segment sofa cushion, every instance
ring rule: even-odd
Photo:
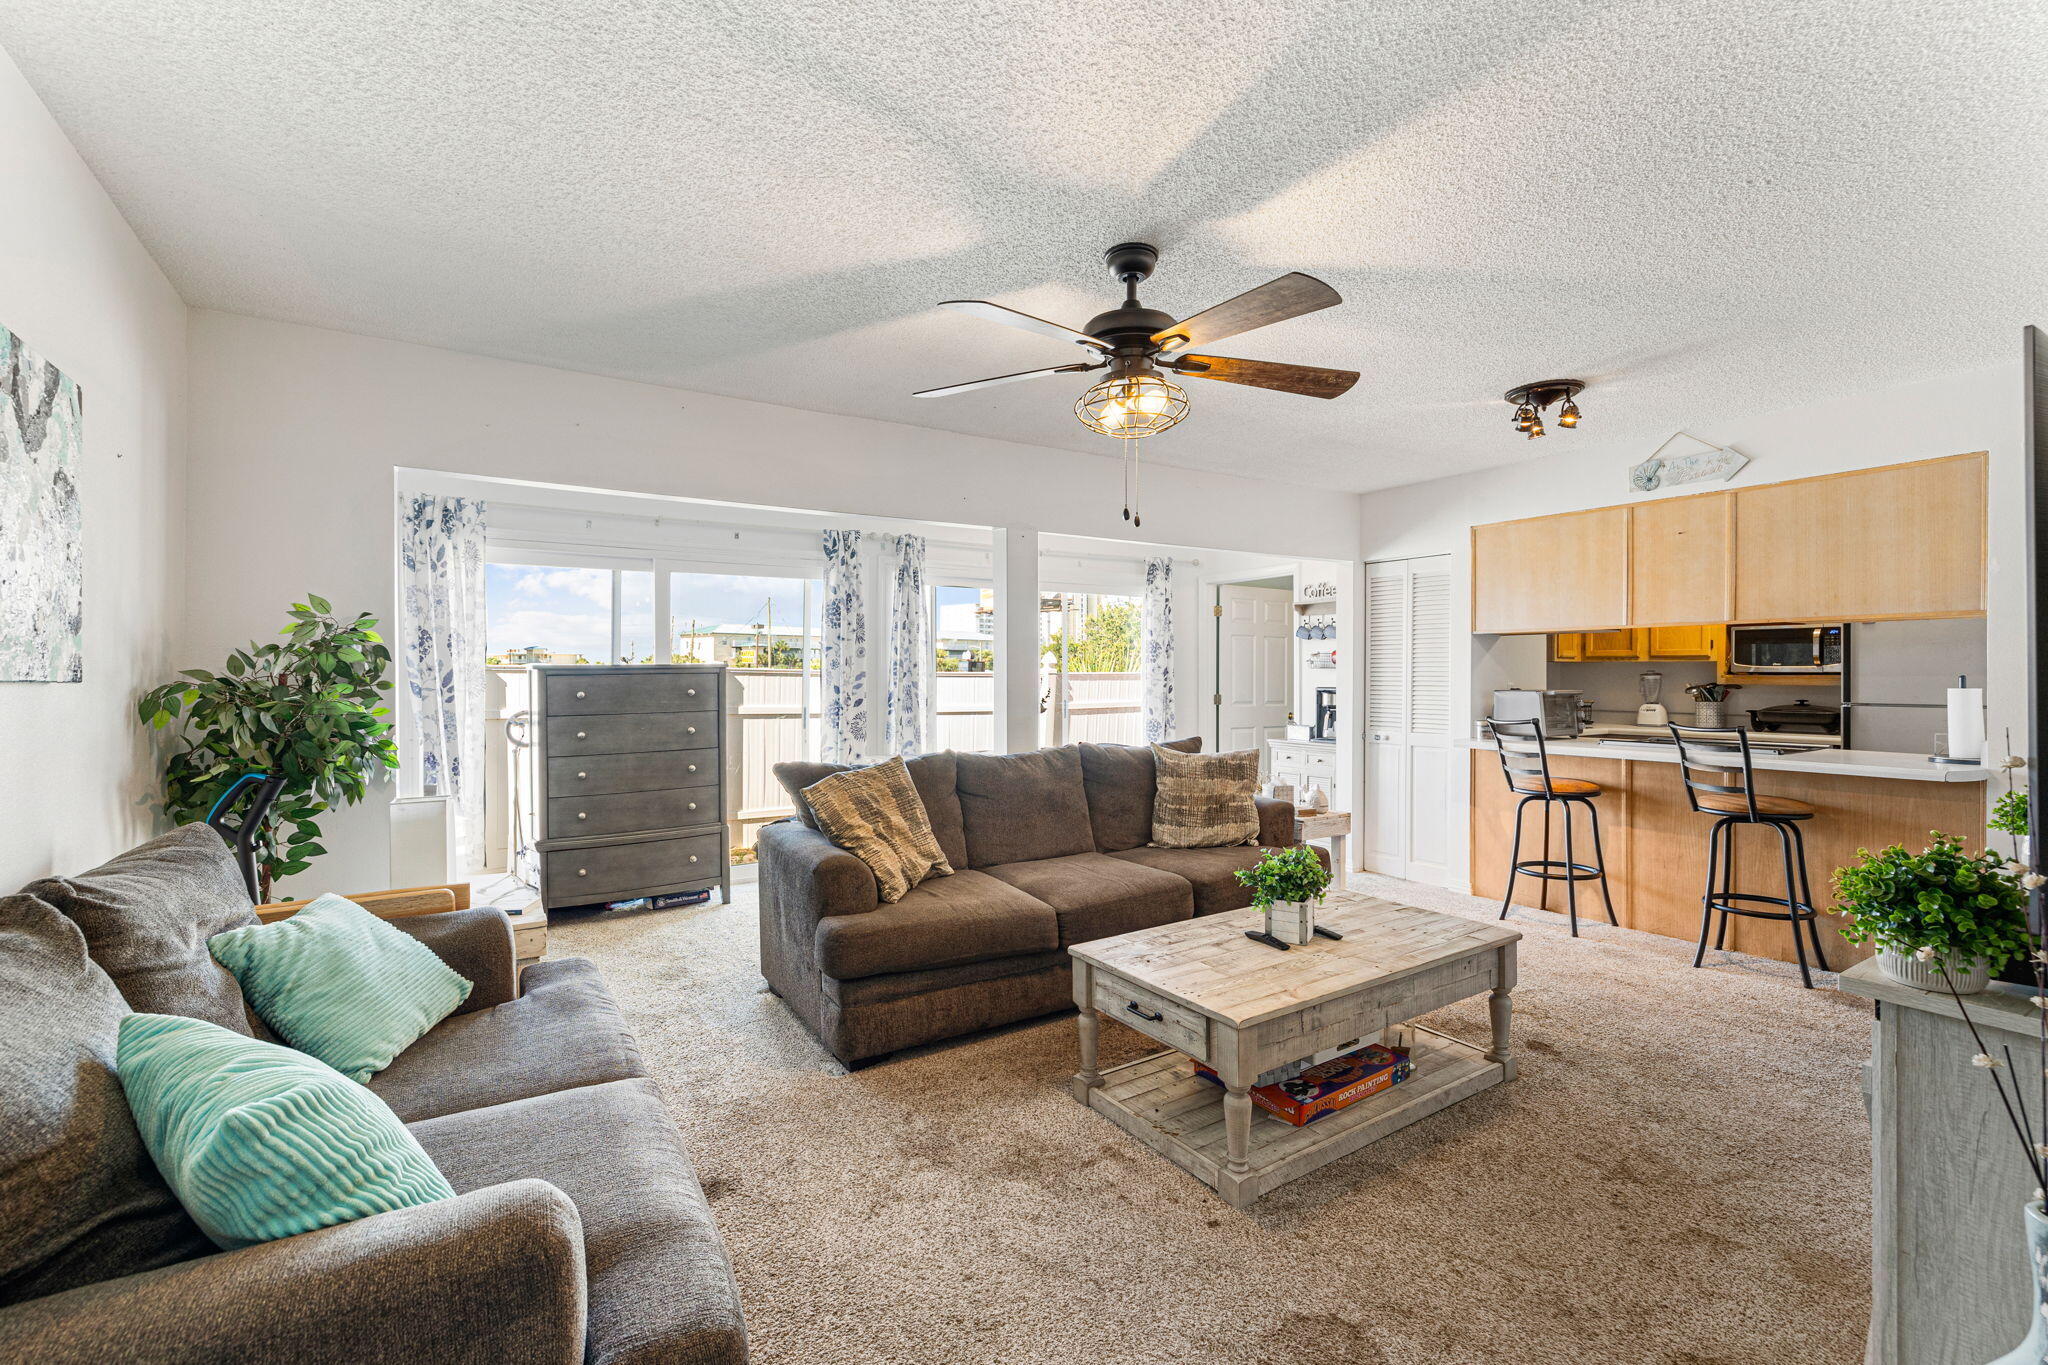
[[[1156,786],[1156,763],[1147,745],[1085,744],[1078,745],[1095,852],[1113,852],[1140,847],[1150,842]],[[1203,741],[1197,736],[1167,742],[1163,747],[1191,753],[1200,751]]]
[[[1178,876],[1191,884],[1194,896],[1194,913],[1198,916],[1245,908],[1252,903],[1252,891],[1236,882],[1234,873],[1255,866],[1266,850],[1256,846],[1240,845],[1202,849],[1134,848],[1110,856]]]
[[[1071,745],[1011,755],[956,754],[957,786],[966,836],[969,866],[979,868],[1092,852],[1094,847],[1078,746]]]
[[[923,883],[897,902],[860,914],[824,916],[816,926],[818,968],[827,976],[849,979],[894,972],[919,971],[1050,950],[1060,946],[1059,926],[1051,907],[1010,885],[979,872],[963,871]]]
[[[220,834],[204,824],[188,824],[132,849],[82,875],[41,879],[25,889],[69,917],[82,931],[91,954],[135,1011],[197,1018],[254,1036],[243,994],[234,977],[210,957],[207,942],[216,932],[258,923],[239,870]]]
[[[924,806],[927,819],[949,865],[956,870],[970,865],[956,786],[955,754],[948,751],[905,760],[907,770]],[[851,770],[852,765],[801,761],[775,764],[772,771],[791,796],[800,821],[815,830],[819,825],[808,802],[802,795],[804,789],[830,775]]]
[[[988,869],[990,875],[1051,906],[1058,920],[1060,947],[1190,918],[1195,908],[1191,884],[1179,876],[1106,855],[1089,852],[1070,856],[1004,865]]]
[[[543,1179],[571,1197],[581,1218],[588,1289],[587,1361],[600,1365],[664,1361],[709,1365],[740,1365],[748,1354],[739,1300],[724,1247],[682,1139],[650,1080],[621,1080],[426,1120],[412,1126],[413,1133],[459,1193],[528,1177]]]
[[[1183,848],[1217,847],[1256,842],[1262,825],[1256,799],[1261,751],[1253,749],[1216,754],[1186,754],[1155,745],[1152,750],[1158,769],[1152,841],[1157,846]]]
[[[390,1065],[370,1078],[368,1086],[407,1122],[521,1100],[540,1094],[647,1075],[636,1042],[592,962],[582,958],[545,959],[525,969],[519,998],[481,1010],[449,1016],[397,1056]]]
[[[143,1142],[114,1069],[119,1023],[130,1011],[112,981],[89,957],[81,929],[35,896],[0,897],[0,1124],[0,1306],[184,1261],[216,1250],[166,1186]]]
[[[892,904],[929,877],[950,875],[954,871],[935,839],[924,808],[901,758],[891,758],[875,765],[827,776],[802,791],[822,832],[836,844],[854,854],[874,872],[880,901]]]

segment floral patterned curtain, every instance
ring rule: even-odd
[[[454,798],[456,848],[466,870],[485,867],[484,789],[485,621],[484,549],[486,503],[476,499],[420,494],[399,497],[402,608],[398,645],[415,721],[422,791]]]
[[[1172,605],[1172,558],[1156,557],[1146,560],[1144,595],[1141,622],[1140,659],[1143,693],[1143,726],[1148,742],[1159,743],[1171,738],[1175,722],[1175,646]]]
[[[930,599],[925,591],[925,538],[913,535],[877,535],[879,584],[888,629],[890,674],[883,704],[881,756],[914,757],[926,751],[928,730],[926,677],[934,663]]]
[[[859,531],[824,531],[821,543],[825,560],[821,631],[821,676],[824,731],[821,756],[826,762],[859,763],[866,761],[868,741],[868,657],[866,599]]]

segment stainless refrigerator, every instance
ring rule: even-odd
[[[1982,686],[1987,654],[1985,620],[1978,618],[1850,624],[1844,684],[1844,746],[1853,749],[1932,754],[1936,735],[1946,731],[1946,692],[1961,674],[1970,677],[1970,686]]]

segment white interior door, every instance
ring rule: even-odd
[[[1217,589],[1218,679],[1216,691],[1218,751],[1260,749],[1262,773],[1268,761],[1265,739],[1284,736],[1292,706],[1292,668],[1293,650],[1292,593],[1284,589],[1223,585]]]
[[[1451,721],[1451,564],[1448,555],[1368,564],[1366,588],[1366,810],[1363,817],[1364,863],[1369,870],[1437,884],[1449,882],[1451,767],[1456,758]]]

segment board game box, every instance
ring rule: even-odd
[[[1314,1066],[1289,1081],[1253,1087],[1249,1093],[1254,1105],[1295,1126],[1302,1126],[1405,1081],[1412,1073],[1412,1060],[1405,1050],[1373,1044]],[[1196,1061],[1196,1073],[1220,1085],[1220,1080],[1213,1068]]]

